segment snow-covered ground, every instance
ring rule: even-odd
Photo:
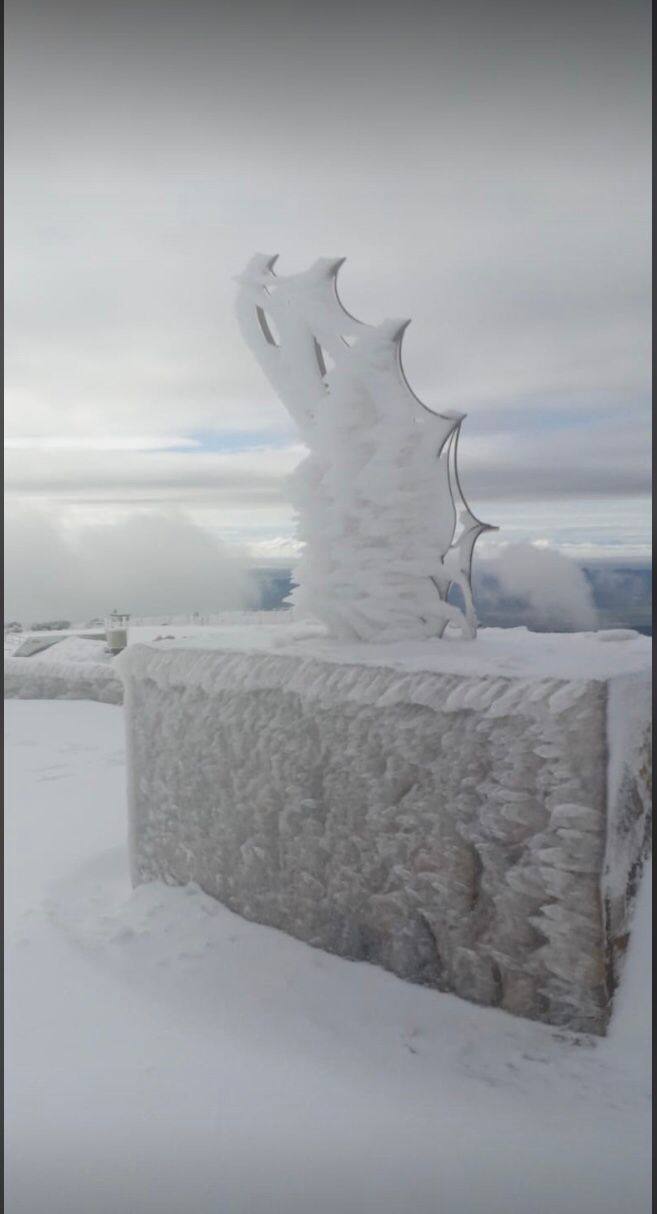
[[[6,703],[7,1189],[9,1214],[361,1214],[644,1214],[650,1207],[649,1170],[650,876],[643,879],[624,983],[607,1040],[576,1037],[403,982],[377,968],[328,956],[280,933],[240,919],[192,887],[145,886],[131,893],[127,874],[123,721],[121,708],[100,703],[15,700]]]

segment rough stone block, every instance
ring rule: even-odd
[[[128,737],[133,881],[195,882],[236,912],[345,957],[377,963],[409,980],[576,1031],[604,1033],[627,942],[632,900],[649,841],[649,683],[647,669],[637,669],[568,678],[562,655],[542,665],[516,659],[517,674],[500,674],[504,663],[482,661],[483,673],[472,673],[470,655],[461,672],[451,654],[443,671],[339,660],[339,653],[268,653],[133,646],[116,661],[124,681]]]

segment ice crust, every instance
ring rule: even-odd
[[[309,655],[132,646],[116,661],[126,689],[133,880],[197,884],[239,913],[345,957],[376,962],[404,978],[577,1031],[605,1032],[629,921],[635,880],[646,851],[649,793],[646,780],[647,670],[632,674],[624,692],[609,678],[524,677],[390,668]],[[633,703],[632,726],[622,729],[624,695]],[[624,646],[600,646],[600,655]]]
[[[98,664],[109,665],[112,659],[108,652],[105,640],[96,640],[75,636],[70,636],[55,641],[42,651],[32,655],[32,662],[94,663]]]
[[[651,684],[648,678],[635,674],[613,679],[609,684],[607,713],[608,771],[608,820],[602,884],[610,986],[617,988],[623,972],[632,923],[634,903],[645,862],[652,849],[652,779]]]
[[[437,413],[423,404],[409,386],[402,367],[401,344],[408,321],[388,320],[374,327],[363,323],[343,309],[335,282],[342,260],[321,259],[302,273],[280,277],[274,270],[275,257],[256,254],[241,276],[236,312],[244,339],[291,415],[309,452],[290,480],[290,495],[298,515],[298,537],[304,547],[294,575],[297,585],[290,599],[298,608],[324,621],[334,636],[345,639],[392,640],[441,636],[449,621],[472,639],[477,628],[470,586],[471,557],[478,536],[489,527],[474,515],[464,498],[457,471],[457,448],[463,413]],[[465,611],[447,599],[451,585],[461,588]]]
[[[60,645],[28,658],[4,657],[4,698],[88,700],[120,705],[123,699],[123,685],[116,673],[112,662],[91,661],[81,652],[55,658],[54,652]]]

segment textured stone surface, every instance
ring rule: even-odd
[[[407,979],[571,1029],[604,1032],[629,918],[632,883],[645,852],[648,799],[645,777],[646,676],[630,679],[635,721],[631,741],[617,728],[609,734],[608,707],[612,680],[484,677],[415,672],[325,662],[312,657],[173,649],[164,652],[136,645],[117,660],[126,688],[133,876],[136,883],[158,878],[174,884],[193,881],[237,912],[343,956],[375,962]],[[614,772],[613,805],[608,805],[608,770]]]

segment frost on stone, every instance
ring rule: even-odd
[[[476,634],[476,619],[469,580],[476,538],[489,527],[474,516],[463,495],[457,472],[457,449],[463,413],[434,413],[412,392],[402,368],[401,343],[408,321],[388,320],[374,328],[357,320],[344,309],[337,294],[336,277],[342,260],[320,259],[305,273],[284,277],[274,274],[275,257],[255,256],[241,276],[237,310],[243,336],[298,427],[309,452],[292,477],[292,496],[298,515],[298,536],[305,546],[294,576],[298,584],[291,599],[300,612],[322,619],[336,638],[389,640],[441,636],[449,622],[470,638]],[[451,587],[460,589],[464,609],[447,600]]]
[[[652,842],[652,761],[651,688],[649,680],[635,674],[614,679],[609,686],[607,713],[607,741],[609,760],[607,817],[608,821],[602,887],[606,931],[608,982],[612,991],[616,990],[623,972],[635,902],[644,866],[650,854]]]
[[[624,881],[644,846],[648,806],[619,797],[607,784],[608,683],[601,679],[533,678],[414,671],[323,661],[313,656],[150,649],[136,645],[118,660],[126,691],[130,761],[131,843],[134,881],[195,882],[235,911],[340,955],[378,963],[402,977],[522,1015],[578,1031],[605,1032],[614,985],[608,963],[610,940],[604,901],[616,888],[627,924]],[[628,826],[608,827],[607,796],[629,807]],[[636,767],[627,741],[618,733],[614,744],[620,770]],[[644,694],[634,696],[640,737],[649,717]]]

